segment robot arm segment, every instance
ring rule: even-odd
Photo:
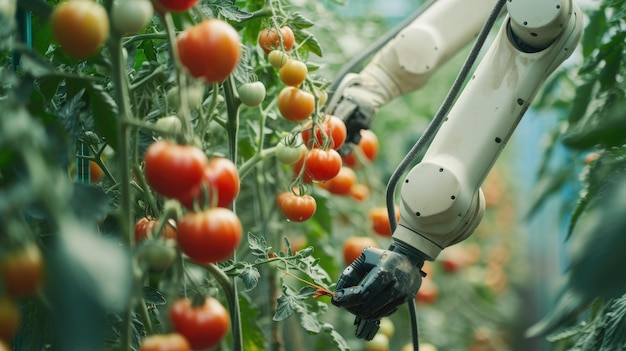
[[[540,87],[547,78],[573,51],[578,43],[582,30],[582,15],[576,4],[569,0],[560,1],[553,7],[570,14],[566,22],[563,15],[550,17],[561,18],[563,22],[545,21],[545,25],[534,28],[516,28],[519,23],[531,24],[540,22],[545,16],[541,14],[529,17],[528,8],[537,9],[545,0],[515,0],[507,2],[510,11],[493,43],[455,104],[426,152],[422,161],[409,172],[402,187],[401,218],[393,237],[423,252],[430,260],[434,260],[442,249],[465,239],[471,234],[482,218],[484,203],[480,186]],[[518,41],[527,36],[538,40],[520,46]],[[549,47],[537,49],[549,42]],[[526,6],[518,6],[517,2],[523,2]],[[529,33],[542,33],[537,36]]]

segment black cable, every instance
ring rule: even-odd
[[[399,181],[410,165],[414,162],[424,149],[432,140],[441,126],[458,95],[485,42],[487,37],[507,0],[498,0],[489,17],[478,36],[471,50],[444,101],[422,135],[399,164],[392,174],[387,184],[386,202],[392,233],[397,226],[395,211],[395,193]],[[409,304],[409,314],[411,326],[412,341],[414,351],[419,351],[419,338],[418,321],[416,304],[414,299],[410,299]]]

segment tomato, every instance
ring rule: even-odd
[[[185,214],[178,222],[177,233],[177,240],[179,245],[183,252],[193,260],[202,263],[216,263],[230,258],[241,241],[242,233],[242,225],[236,214],[230,210],[225,208],[217,207],[205,210],[201,212],[193,212]]]
[[[313,180],[310,173],[309,172],[305,163],[306,157],[306,153],[305,156],[298,160],[293,164],[293,173],[294,177],[302,176],[302,182],[308,184],[312,183]]]
[[[353,187],[357,180],[356,173],[351,169],[347,167],[342,167],[337,175],[331,179],[323,183],[319,183],[321,187],[322,187],[331,193],[337,195],[350,195]]]
[[[418,303],[424,305],[432,304],[438,297],[439,291],[437,285],[430,279],[426,278],[422,280],[421,286],[416,295],[415,300]]]
[[[308,72],[307,67],[304,62],[294,59],[292,59],[287,61],[284,65],[279,71],[279,77],[283,83],[289,86],[297,86],[301,84],[306,79]]]
[[[3,340],[10,342],[15,336],[19,328],[20,323],[21,319],[20,313],[17,305],[15,301],[6,296],[0,298],[0,341]]]
[[[242,103],[247,106],[251,107],[255,107],[261,104],[265,98],[266,94],[266,89],[263,83],[259,81],[256,81],[243,84],[239,86],[238,91],[239,97]]]
[[[372,162],[375,160],[379,152],[379,143],[378,139],[376,135],[373,131],[366,129],[362,129],[360,132],[361,138],[357,146],[360,152],[364,155],[366,159]],[[343,158],[345,164],[351,167],[356,167],[360,166],[358,161],[354,152],[353,152]]]
[[[279,162],[286,164],[294,164],[300,160],[303,159],[307,151],[307,149],[302,142],[301,138],[290,135],[281,140],[276,147],[276,156]]]
[[[113,2],[111,10],[111,23],[115,30],[122,34],[129,33],[136,33],[142,30],[151,20],[154,14],[153,5],[149,0],[117,0]]]
[[[259,36],[258,40],[259,44],[264,52],[268,54],[275,49],[281,48],[281,36],[284,51],[289,51],[293,46],[295,39],[294,33],[291,28],[287,26],[280,27],[280,37],[275,28],[266,28],[262,30]]]
[[[197,350],[212,348],[218,344],[226,335],[230,326],[230,318],[227,310],[218,300],[212,297],[207,297],[201,306],[194,306],[190,300],[185,298],[174,301],[170,309],[169,314],[172,324],[174,330],[184,336],[189,343],[192,349]]]
[[[108,15],[104,7],[94,1],[88,0],[70,0],[65,2],[60,2],[53,10],[49,18],[52,34],[56,41],[67,54],[77,59],[86,59],[94,55],[97,51],[105,42],[108,38],[109,34],[109,20]]]
[[[368,217],[370,221],[372,226],[372,230],[377,234],[382,236],[389,237],[392,235],[391,226],[389,219],[388,212],[386,207],[376,207],[369,210],[368,213]],[[395,208],[396,221],[400,221],[400,211],[397,205]]]
[[[296,222],[304,222],[311,218],[314,214],[317,208],[315,199],[309,195],[296,195],[292,193],[283,194],[279,201],[279,206],[282,212],[288,220]]]
[[[94,161],[90,161],[90,183],[93,184],[99,183],[103,178],[104,176],[104,172],[100,166]]]
[[[159,222],[155,220],[148,219],[146,216],[136,222],[134,229],[134,237],[136,244],[146,239],[149,235],[153,237],[157,235],[154,232],[157,228]],[[158,237],[165,239],[176,239],[176,231],[170,223],[166,223]]]
[[[344,263],[347,265],[351,264],[355,260],[360,256],[364,249],[368,247],[379,248],[378,244],[373,238],[362,236],[352,236],[347,238],[344,242],[343,247],[343,253]]]
[[[204,98],[205,86],[202,84],[195,83],[197,84],[191,84],[186,87],[185,91],[187,103],[189,108],[194,109],[199,109],[202,105]],[[180,106],[180,95],[178,86],[174,86],[168,90],[166,95],[166,99],[168,103],[173,108],[178,109]]]
[[[325,90],[321,90],[318,88],[316,88],[318,99],[318,107],[321,108],[326,103],[328,98],[328,94]]]
[[[180,34],[177,41],[177,45],[180,62],[188,71],[191,76],[198,78],[204,79],[207,83],[222,82],[232,73],[238,64],[241,56],[241,40],[239,34],[231,25],[224,21],[216,19],[207,19],[187,29]]]
[[[371,340],[365,342],[365,351],[389,351],[389,339],[385,334],[381,333],[377,333]]]
[[[35,243],[29,243],[24,246],[16,249],[10,252],[0,260],[0,274],[7,292],[10,296],[17,297],[26,297],[34,295],[39,289],[43,283],[44,271],[44,263],[42,254],[40,249]]]
[[[182,129],[182,123],[179,117],[171,115],[173,116],[167,116],[159,118],[155,123],[156,127],[169,135],[177,135],[181,133]]]
[[[325,147],[325,142],[328,141],[328,146],[336,150],[338,150],[345,142],[347,134],[347,129],[345,123],[338,117],[331,115],[325,115],[320,125],[315,125],[313,128],[313,122],[311,121],[306,124],[302,133],[302,137],[305,145],[310,148],[319,147]],[[312,141],[312,131],[315,130],[315,139]]]
[[[215,157],[210,160],[204,171],[201,183],[185,196],[179,199],[188,209],[194,209],[194,202],[198,204],[203,209],[205,202],[212,207],[215,205],[222,207],[229,207],[238,195],[240,188],[240,181],[238,172],[236,166],[231,160],[221,157]],[[209,197],[206,201],[204,197],[205,190]]]
[[[17,1],[13,0],[0,0],[0,17],[4,17],[8,22],[7,23],[14,20],[15,15],[17,8]],[[0,350],[2,350],[1,347]]]
[[[174,12],[181,12],[189,10],[199,2],[199,0],[151,0],[156,10],[162,13],[169,11]]]
[[[338,175],[342,167],[342,162],[341,157],[337,151],[333,149],[326,150],[318,149],[312,149],[306,154],[305,160],[306,168],[312,179],[318,181],[324,181],[329,180]]]
[[[198,148],[193,146],[180,145],[164,140],[161,141],[157,141],[150,145],[146,151],[144,157],[145,166],[144,170],[147,182],[156,192],[164,196],[176,199],[186,195],[199,185],[204,173],[208,160],[203,151]]]
[[[315,100],[314,95],[298,88],[289,86],[282,89],[278,96],[277,105],[282,116],[286,119],[293,122],[299,122],[304,120],[310,116],[314,112],[315,106]]]
[[[369,187],[367,185],[363,184],[354,184],[351,189],[350,194],[351,197],[357,201],[363,201],[369,197],[370,191]]]
[[[139,247],[137,256],[141,262],[145,262],[148,268],[158,271],[164,270],[171,266],[177,256],[176,245],[176,241],[172,239],[160,241],[148,241],[144,243]]]
[[[433,344],[429,343],[419,343],[419,350],[422,351],[436,351],[438,350]],[[402,347],[401,351],[412,351],[415,349],[413,344],[411,343],[407,343]],[[468,350],[471,351],[473,350]]]
[[[268,58],[268,62],[274,67],[278,69],[282,68],[290,59],[287,53],[284,52],[280,50],[273,50],[269,53]]]
[[[151,335],[144,338],[141,344],[139,351],[191,351],[191,347],[188,341],[181,334],[175,333],[169,334],[161,334]]]
[[[379,332],[385,335],[390,339],[392,338],[395,332],[395,327],[393,321],[388,317],[383,317],[380,321],[379,328],[380,326]]]

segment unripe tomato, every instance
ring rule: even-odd
[[[379,248],[378,244],[373,238],[362,236],[351,236],[344,241],[343,248],[343,253],[344,263],[347,265],[351,264],[355,260],[360,256],[364,249],[368,247]]]
[[[275,28],[267,28],[262,30],[259,36],[258,42],[262,49],[268,55],[272,50],[281,48],[281,36],[282,40],[284,51],[289,51],[293,46],[295,39],[294,33],[291,28],[287,26],[280,27],[280,38]]]
[[[338,117],[331,115],[325,115],[322,122],[318,125],[313,126],[313,122],[311,121],[306,124],[302,132],[302,136],[304,143],[308,148],[323,147],[327,145],[331,148],[338,150],[345,142],[347,135],[347,129],[345,123]],[[312,140],[312,130],[315,130],[315,139]]]
[[[376,207],[368,210],[368,217],[371,223],[373,232],[377,234],[382,236],[389,237],[392,235],[391,226],[389,219],[388,212],[386,207]],[[400,220],[400,214],[399,207],[396,205],[395,210],[396,222]]]
[[[296,222],[302,222],[306,221],[312,217],[316,210],[316,201],[311,195],[296,195],[292,193],[288,193],[286,194],[282,194],[279,200],[279,206],[282,212],[288,220]]]
[[[204,171],[201,182],[187,195],[178,199],[189,209],[194,209],[194,202],[201,206],[206,203],[212,206],[215,205],[221,207],[229,207],[238,195],[240,188],[240,181],[238,171],[235,164],[229,159],[222,157],[214,157],[209,162]],[[205,190],[209,197],[207,200],[204,197]]]
[[[141,344],[139,351],[191,351],[191,347],[187,339],[180,334],[176,333],[172,333],[170,334],[157,334],[148,336],[144,338]]]
[[[278,69],[282,68],[290,59],[288,54],[280,50],[273,50],[269,53],[268,58],[268,62],[274,67]]]
[[[17,297],[26,297],[34,295],[42,285],[44,276],[44,266],[43,257],[40,249],[35,243],[30,243],[9,253],[0,260],[0,274],[7,292],[10,296]]]
[[[379,332],[385,335],[390,339],[392,338],[395,333],[395,327],[393,321],[388,317],[383,317],[380,321],[380,323],[379,328],[380,326]]]
[[[15,301],[6,296],[0,298],[0,340],[12,341],[15,336],[19,328],[20,323],[21,319],[20,313],[17,305]]]
[[[255,107],[261,104],[265,98],[266,94],[266,89],[263,83],[259,81],[256,81],[243,84],[238,87],[238,91],[239,97],[242,103],[247,106],[251,107]]]
[[[222,82],[232,73],[238,64],[241,56],[241,40],[239,34],[231,25],[224,21],[217,19],[207,19],[194,26],[189,28],[180,34],[177,41],[178,52],[180,61],[186,68],[191,76],[198,78],[204,79],[207,83]]]
[[[184,336],[194,350],[202,350],[211,348],[217,345],[226,335],[230,326],[230,318],[227,310],[218,300],[212,297],[207,297],[202,305],[198,306],[194,306],[190,300],[185,298],[176,300],[172,305],[169,312],[170,317],[174,330]]]
[[[326,181],[331,179],[338,175],[342,167],[341,157],[337,151],[333,149],[326,150],[318,149],[311,149],[305,157],[306,170],[310,175],[313,180],[320,181]]]
[[[305,91],[298,88],[289,86],[282,89],[278,96],[277,105],[282,116],[286,119],[293,122],[300,122],[311,116],[315,108],[315,100],[313,94]]]
[[[276,147],[276,156],[279,162],[286,164],[293,164],[301,160],[306,155],[307,149],[302,142],[299,134],[297,138],[296,136],[290,135],[281,140]]]
[[[381,333],[377,333],[371,340],[365,342],[365,351],[389,351],[389,339],[386,335]]]
[[[188,107],[192,109],[199,109],[202,105],[204,98],[205,86],[202,84],[191,84],[187,86],[185,90]],[[177,109],[180,107],[180,101],[179,86],[174,86],[167,91],[166,99],[168,103],[172,108]]]
[[[179,245],[183,252],[193,260],[202,263],[214,263],[223,261],[229,259],[241,241],[242,233],[242,226],[240,221],[236,214],[228,209],[217,207],[200,212],[193,212],[185,214],[178,222],[177,233],[177,240]]]
[[[189,10],[199,2],[199,0],[151,0],[156,10],[162,13],[169,11],[174,12],[183,12]]]
[[[151,20],[154,14],[153,5],[149,0],[117,0],[113,2],[111,10],[111,23],[115,30],[122,34],[129,33],[136,33],[142,30]]]
[[[294,59],[292,59],[287,61],[284,65],[279,71],[279,76],[281,80],[285,85],[292,86],[297,86],[301,84],[306,79],[308,71],[307,67],[304,62]]]
[[[88,0],[71,0],[59,3],[53,10],[49,20],[53,36],[64,52],[77,59],[86,59],[94,55],[107,39],[109,35],[109,20],[108,15],[104,7],[94,1]]]
[[[182,123],[179,117],[174,115],[170,116],[160,117],[155,123],[156,127],[170,135],[178,135],[182,130]]]
[[[159,271],[165,270],[172,265],[176,258],[177,253],[175,240],[169,239],[168,240],[158,241],[148,241],[139,246],[137,256],[140,262],[145,262],[148,268]]]
[[[4,17],[5,20],[9,21],[13,21],[14,19],[17,8],[17,0],[0,0],[0,17]]]
[[[149,146],[145,153],[144,158],[145,166],[144,170],[147,182],[156,192],[164,196],[177,199],[188,194],[199,185],[204,173],[205,168],[208,164],[208,160],[203,151],[194,146],[180,145],[164,140],[155,142]]]

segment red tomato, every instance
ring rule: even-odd
[[[325,115],[323,121],[318,125],[313,126],[313,122],[311,121],[306,124],[302,133],[302,137],[305,145],[309,148],[321,147],[324,148],[326,139],[328,142],[328,147],[338,150],[345,142],[347,134],[347,130],[344,122],[338,117],[331,115]],[[312,130],[315,130],[315,139],[312,141]]]
[[[4,256],[0,262],[0,272],[6,292],[11,296],[16,297],[26,297],[34,295],[42,285],[44,276],[44,266],[43,257],[41,251],[37,245],[33,243],[29,243],[22,247],[11,252]]]
[[[355,172],[351,169],[347,167],[342,167],[337,175],[331,179],[323,183],[319,183],[320,186],[327,190],[331,193],[337,195],[350,195],[353,187],[357,181],[357,177]]]
[[[178,222],[177,233],[177,240],[179,245],[183,252],[193,260],[202,263],[216,263],[230,258],[241,241],[242,233],[242,226],[240,221],[236,214],[228,209],[218,207],[199,212],[193,212],[185,214]]]
[[[303,222],[311,218],[314,214],[316,210],[316,201],[311,195],[296,195],[292,193],[282,194],[279,200],[279,206],[282,212],[288,220],[296,222]]]
[[[363,201],[369,197],[370,191],[369,187],[367,185],[363,184],[354,184],[351,189],[350,196],[356,200],[357,201]]]
[[[194,306],[190,300],[185,298],[176,300],[172,305],[169,312],[170,317],[174,330],[184,336],[194,350],[202,350],[211,348],[217,345],[226,335],[229,329],[230,323],[230,318],[227,310],[218,300],[212,297],[207,297],[201,306]]]
[[[307,67],[304,62],[294,59],[292,59],[287,61],[284,65],[279,71],[279,76],[281,80],[285,85],[292,86],[297,86],[301,84],[306,79],[308,71]]]
[[[90,161],[90,183],[93,184],[99,183],[103,178],[104,176],[104,172],[96,162],[92,161]]]
[[[139,351],[191,351],[191,347],[188,341],[181,334],[175,333],[169,334],[161,334],[151,335],[144,338],[141,344]]]
[[[157,11],[163,13],[168,11],[175,12],[181,12],[189,10],[199,2],[199,0],[152,0],[153,5]]]
[[[310,173],[309,172],[307,167],[305,164],[306,156],[307,152],[304,157],[301,158],[294,163],[292,168],[294,177],[298,177],[301,173],[302,177],[301,181],[307,184],[311,184],[313,180]],[[304,166],[304,170],[302,169]]]
[[[282,116],[286,119],[293,122],[300,122],[306,119],[314,112],[315,106],[315,100],[314,95],[298,88],[289,86],[282,89],[278,96],[277,105]]]
[[[193,189],[197,187],[201,180],[204,173],[208,160],[203,151],[196,147],[175,144],[168,141],[157,141],[148,147],[144,156],[145,166],[144,170],[147,182],[156,192],[164,196],[177,199],[188,194]]]
[[[368,217],[372,225],[373,232],[379,235],[389,237],[392,235],[391,226],[389,219],[388,212],[386,207],[376,207],[371,209],[368,213]],[[395,211],[396,221],[400,221],[400,212],[398,207],[396,206]]]
[[[15,301],[6,296],[0,298],[0,340],[12,341],[15,336],[19,328],[20,323],[21,319],[20,313],[17,305]]]
[[[417,302],[423,305],[427,305],[433,303],[437,299],[439,291],[437,285],[430,279],[426,278],[422,280],[420,289],[419,289],[415,298],[416,302]]]
[[[79,59],[86,59],[94,55],[105,42],[109,35],[109,17],[104,7],[96,2],[87,0],[69,0],[71,1],[60,2],[54,9],[49,19],[52,33],[53,36],[64,52],[73,57]]]
[[[224,21],[216,19],[207,19],[196,25],[187,29],[178,37],[177,44],[180,62],[185,66],[191,76],[204,79],[207,83],[222,82],[232,73],[238,64],[241,56],[241,40],[239,34],[231,25]]]
[[[361,134],[361,138],[357,147],[361,153],[365,156],[365,158],[371,162],[375,160],[378,154],[379,150],[379,143],[378,139],[376,135],[373,131],[366,129],[362,129],[360,133]],[[356,167],[360,166],[354,152],[350,153],[350,154],[343,158],[345,164],[351,167]]]
[[[277,49],[281,47],[281,36],[284,51],[289,51],[293,46],[295,39],[294,33],[291,28],[287,26],[280,27],[280,37],[278,33],[275,28],[267,28],[262,30],[259,36],[258,42],[262,49],[268,55],[273,49]]]
[[[145,217],[137,221],[134,228],[134,237],[136,244],[146,239],[149,233],[153,236],[156,236],[156,233],[152,233],[157,229],[158,224],[158,220],[151,220]],[[165,239],[176,239],[176,230],[168,223],[166,223],[159,236],[159,237]]]
[[[326,150],[318,149],[312,149],[307,154],[305,158],[306,169],[313,180],[320,181],[324,181],[329,180],[336,176],[340,171],[342,167],[342,162],[341,157],[337,151],[333,149]]]
[[[209,197],[206,202],[212,207],[216,205],[220,207],[229,207],[238,195],[240,188],[240,181],[238,172],[236,166],[231,160],[221,157],[216,157],[211,159],[204,171],[201,183],[186,196],[179,199],[188,209],[193,209],[194,202],[200,205],[200,208],[204,208],[205,199],[203,195],[206,190]]]
[[[344,264],[349,265],[360,256],[364,249],[368,247],[379,248],[378,244],[373,238],[362,236],[351,236],[344,241],[343,250]]]

